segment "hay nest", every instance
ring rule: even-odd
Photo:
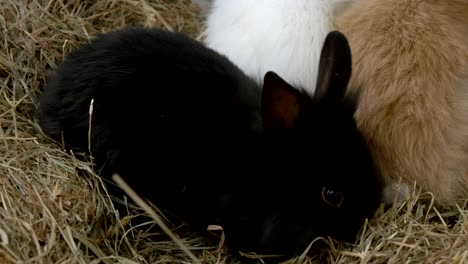
[[[113,208],[100,179],[91,171],[89,163],[77,159],[56,146],[43,135],[34,120],[35,99],[45,81],[48,71],[56,66],[67,53],[97,33],[112,30],[130,24],[136,24],[184,32],[200,40],[204,20],[199,14],[198,9],[187,0],[99,0],[93,1],[71,0],[1,0],[0,5],[0,125],[0,152],[0,263],[158,263],[163,262],[180,263],[221,263],[230,262],[225,254],[212,247],[207,247],[200,238],[182,234],[171,238],[162,234],[139,231],[129,224],[128,217],[120,217]],[[365,225],[356,244],[340,244],[325,239],[329,246],[322,255],[331,263],[468,263],[468,213],[466,204],[447,208],[436,208],[420,201],[418,193],[414,193],[413,198],[386,211],[380,210],[375,218]],[[317,260],[309,257],[300,257],[287,261],[311,263]],[[155,221],[149,221],[142,226],[154,225]]]

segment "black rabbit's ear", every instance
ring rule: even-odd
[[[263,122],[265,128],[279,128],[277,127],[288,128],[293,127],[300,110],[299,100],[300,100],[301,93],[275,73],[270,71],[265,74],[262,95],[261,109]]]
[[[319,70],[315,95],[318,98],[327,98],[340,100],[344,97],[349,80],[351,76],[352,66],[351,51],[346,37],[340,31],[331,31],[326,38],[322,50],[319,65]]]

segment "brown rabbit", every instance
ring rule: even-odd
[[[468,24],[468,0],[359,0],[352,4],[337,20],[338,29],[346,35],[351,47],[353,59],[353,74],[350,87],[361,87],[361,101],[355,116],[359,127],[366,137],[388,187],[401,180],[410,186],[416,181],[424,190],[433,193],[436,203],[443,204],[452,203],[460,198],[468,198]],[[386,196],[385,201],[390,204],[394,197]]]

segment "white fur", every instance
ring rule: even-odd
[[[292,85],[303,88],[310,93],[314,93],[318,71],[319,58],[324,40],[328,32],[334,29],[333,22],[336,11],[333,7],[342,8],[343,3],[351,0],[214,0],[208,15],[205,44],[209,47],[225,55],[261,85],[266,71],[274,71]]]
[[[394,181],[392,182],[386,183],[383,190],[382,197],[383,202],[387,205],[391,205],[397,203],[407,200],[410,198],[411,190],[411,188],[407,183],[399,181]]]

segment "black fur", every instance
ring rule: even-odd
[[[205,229],[210,224],[223,225],[229,249],[269,254],[287,254],[300,253],[317,236],[331,235],[338,239],[353,239],[367,217],[371,217],[379,204],[381,188],[371,156],[353,120],[355,102],[344,96],[344,87],[325,86],[331,84],[348,85],[339,81],[327,80],[320,89],[320,96],[311,97],[290,86],[272,71],[265,76],[268,80],[262,90],[226,58],[181,34],[162,31],[157,29],[127,28],[101,35],[69,54],[50,77],[41,96],[38,112],[40,125],[45,133],[60,142],[62,131],[66,148],[86,152],[88,148],[89,103],[94,99],[91,130],[91,152],[95,159],[96,168],[102,177],[109,180],[113,173],[119,173],[134,189],[160,207],[180,217],[196,229]],[[351,67],[334,67],[335,61],[350,61],[346,52],[332,52],[336,58],[322,63],[320,67],[346,75]],[[329,36],[331,42],[341,44],[325,46],[324,50],[348,45],[345,39],[336,32]],[[266,117],[274,126],[262,124],[262,115]],[[343,201],[339,209],[335,206],[343,195]],[[328,197],[326,202],[321,198],[324,190]]]

